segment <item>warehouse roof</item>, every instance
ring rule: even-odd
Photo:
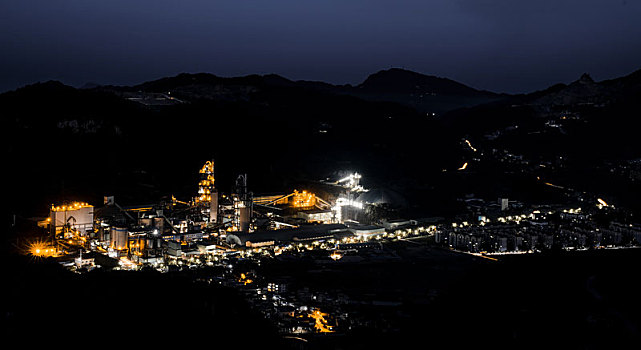
[[[319,225],[307,225],[295,228],[291,228],[276,230],[262,231],[258,231],[251,233],[231,233],[227,235],[227,242],[244,246],[248,241],[253,243],[270,241],[279,242],[314,240],[325,238],[337,238],[351,235],[346,226],[342,224],[323,224]]]

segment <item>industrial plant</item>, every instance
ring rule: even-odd
[[[137,269],[147,266],[166,272],[171,266],[213,264],[232,256],[250,256],[257,253],[276,256],[290,250],[323,248],[328,258],[343,257],[343,247],[354,247],[383,239],[402,239],[409,235],[429,236],[434,245],[474,255],[487,256],[495,254],[534,252],[558,245],[565,249],[580,249],[636,245],[641,239],[641,231],[635,226],[624,226],[615,222],[606,227],[592,220],[593,215],[614,209],[599,197],[595,206],[582,211],[581,208],[526,206],[522,203],[500,197],[496,203],[474,198],[465,198],[468,214],[462,220],[445,223],[443,218],[404,219],[390,215],[390,204],[402,203],[403,199],[381,189],[368,190],[361,184],[362,174],[350,173],[340,178],[319,181],[313,186],[322,196],[309,189],[294,189],[289,193],[256,195],[251,191],[247,174],[238,175],[228,192],[220,191],[216,186],[214,160],[205,162],[198,172],[199,177],[193,198],[182,201],[172,195],[157,203],[122,207],[113,196],[105,196],[102,205],[96,206],[82,202],[63,203],[51,206],[48,217],[37,224],[47,231],[47,238],[29,244],[28,250],[31,255],[55,257],[64,265],[80,272],[98,266],[109,266],[119,269]]]
[[[204,162],[199,172],[199,178],[194,196],[187,200],[180,200],[172,195],[157,203],[122,207],[113,196],[105,196],[101,206],[77,202],[52,205],[49,216],[38,225],[47,230],[49,238],[38,243],[31,251],[33,255],[58,257],[62,263],[79,270],[109,264],[125,269],[135,269],[146,265],[161,269],[185,259],[208,261],[231,254],[244,254],[252,249],[269,247],[278,252],[293,245],[331,242],[334,248],[340,242],[344,243],[386,233],[385,218],[374,218],[366,213],[380,204],[380,196],[364,188],[361,183],[362,174],[352,173],[340,179],[320,181],[317,185],[323,189],[324,197],[306,189],[293,189],[291,193],[281,193],[265,195],[254,195],[250,188],[247,174],[239,174],[228,192],[218,191],[215,180],[214,160]],[[402,224],[417,226],[417,221],[401,220]]]

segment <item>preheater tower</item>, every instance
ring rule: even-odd
[[[214,175],[214,162],[212,159],[211,161],[207,161],[199,171],[200,175],[198,194],[195,200],[195,205],[200,207],[203,218],[211,223],[217,223],[218,219],[218,193],[214,184],[215,180]]]

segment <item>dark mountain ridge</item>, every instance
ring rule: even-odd
[[[451,128],[459,128],[465,132],[485,133],[497,128],[504,128],[515,124],[524,118],[542,118],[555,116],[561,112],[589,107],[604,108],[608,106],[614,109],[632,110],[641,95],[641,69],[628,75],[614,79],[596,82],[586,73],[575,81],[568,84],[561,83],[553,85],[546,89],[525,94],[513,95],[508,95],[503,98],[492,102],[450,111],[443,117]]]
[[[415,109],[420,112],[441,113],[458,108],[485,103],[505,98],[507,95],[477,90],[449,79],[430,76],[402,69],[393,68],[372,74],[363,82],[357,86],[345,85],[333,85],[328,83],[313,81],[293,81],[275,74],[225,78],[206,73],[189,74],[185,73],[173,77],[163,78],[129,87],[104,86],[99,89],[120,93],[147,92],[164,93],[168,92],[186,99],[239,100],[247,100],[252,93],[265,90],[281,88],[300,89],[331,94],[352,96],[371,101],[386,101],[398,103]]]
[[[624,102],[631,98],[635,98],[641,91],[641,69],[624,76],[613,79],[596,82],[592,78],[588,73],[584,73],[579,79],[568,84],[556,84],[544,90],[526,94],[516,95],[511,98],[502,102],[509,103],[519,103],[545,107],[560,106],[569,106],[581,104],[608,104]]]

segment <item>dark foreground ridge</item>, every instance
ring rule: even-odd
[[[62,336],[73,337],[73,341],[136,345],[155,344],[184,344],[203,341],[245,348],[268,347],[315,349],[359,349],[413,346],[417,342],[447,344],[454,347],[487,344],[500,348],[528,348],[554,344],[588,349],[631,345],[639,341],[641,321],[639,304],[634,301],[640,290],[626,268],[639,261],[641,250],[600,251],[531,256],[513,256],[497,264],[474,262],[467,258],[452,265],[445,265],[440,259],[440,273],[413,252],[414,262],[404,260],[390,263],[361,265],[356,272],[358,283],[349,283],[352,267],[313,274],[317,284],[332,289],[332,285],[344,284],[346,293],[362,290],[378,290],[375,298],[398,301],[392,307],[383,303],[360,306],[358,315],[372,320],[371,327],[361,327],[349,333],[309,337],[303,342],[280,337],[274,328],[255,311],[251,310],[244,299],[234,290],[198,282],[217,273],[206,269],[195,271],[160,274],[153,271],[123,272],[94,272],[82,275],[72,274],[50,261],[29,261],[22,257],[10,256],[3,257],[3,274],[6,285],[3,301],[3,331],[7,341],[34,338],[35,343]],[[438,296],[416,293],[427,286],[437,288],[447,274],[450,281]],[[299,271],[306,274],[304,266],[290,267],[285,274],[299,278],[302,285],[311,276],[297,275]],[[262,268],[273,277],[282,273],[282,266],[273,265]]]
[[[58,342],[63,338],[72,343],[95,343],[134,346],[182,346],[204,341],[227,346],[235,344],[243,348],[256,348],[260,346],[275,348],[283,345],[274,328],[257,311],[250,310],[245,300],[235,290],[198,282],[198,275],[212,275],[214,271],[203,270],[199,271],[161,274],[151,269],[133,272],[96,270],[82,275],[71,273],[62,267],[53,259],[36,260],[24,256],[2,255],[2,271],[4,290],[2,301],[2,328],[6,341],[27,341],[34,344]]]

